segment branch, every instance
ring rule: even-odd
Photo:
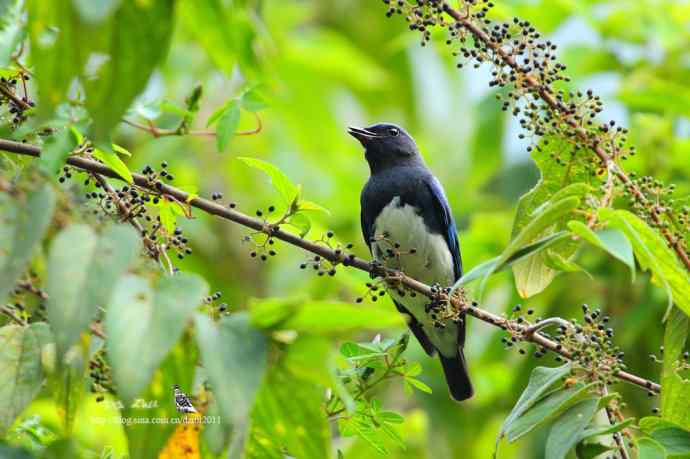
[[[150,133],[153,137],[178,136],[188,135],[197,136],[203,136],[216,137],[216,131],[206,130],[192,130],[186,131],[179,128],[173,129],[160,128],[156,126],[151,122],[146,125],[126,119],[122,119],[122,122],[130,126]],[[233,136],[248,136],[257,134],[261,132],[263,128],[262,121],[258,113],[254,113],[256,118],[257,124],[256,128],[245,131],[239,131],[234,133]]]
[[[153,187],[145,176],[133,172],[133,177],[135,184],[156,193],[162,193],[171,196],[181,202],[188,202],[191,206],[200,210],[273,237],[312,253],[318,255],[334,264],[342,264],[372,274],[376,269],[367,261],[304,239],[235,210],[199,197],[192,197],[186,192],[162,183],[160,188]],[[457,308],[482,321],[503,329],[520,333],[524,341],[528,341],[570,360],[573,356],[559,344],[535,330],[529,331],[530,325],[506,318],[477,307],[470,307],[455,294],[447,300]],[[98,162],[77,156],[67,158],[67,163],[80,169],[115,179],[122,180],[116,172]],[[438,298],[439,294],[428,285],[401,273],[395,272],[396,280],[408,288],[431,298]],[[18,154],[39,157],[42,149],[33,145],[0,139],[0,150]],[[617,371],[614,376],[621,380],[654,392],[660,393],[661,385],[625,371]]]
[[[601,146],[601,141],[598,137],[591,135],[584,129],[566,104],[555,97],[547,84],[540,83],[538,78],[518,64],[512,55],[508,52],[475,22],[472,14],[463,14],[449,5],[446,1],[440,2],[442,10],[452,18],[459,26],[471,33],[474,39],[493,51],[503,64],[511,68],[514,73],[522,78],[516,78],[515,86],[528,88],[531,93],[540,98],[571,128],[573,133],[585,144],[590,147],[608,170],[613,172],[640,204],[646,205],[650,204],[640,189],[629,177],[625,172],[606,152]],[[675,237],[663,224],[662,213],[657,207],[652,205],[650,209],[650,215],[653,222],[661,228],[661,232],[668,244],[676,253],[686,268],[690,271],[690,258],[679,238]],[[438,0],[432,0],[431,4],[439,4]],[[668,214],[668,210],[662,212]]]

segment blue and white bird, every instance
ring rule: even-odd
[[[361,193],[361,223],[363,235],[375,260],[389,268],[398,269],[415,279],[433,285],[449,286],[462,276],[462,265],[455,223],[442,186],[426,165],[414,140],[403,128],[390,124],[378,124],[365,128],[349,128],[348,132],[362,144],[371,174]],[[429,299],[421,295],[412,296],[394,288],[387,288],[398,310],[407,316],[409,327],[428,355],[439,354],[451,397],[457,401],[465,400],[474,395],[464,356],[465,328],[464,317],[457,321],[449,321],[442,327],[436,326],[432,311],[428,310]]]

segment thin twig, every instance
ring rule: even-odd
[[[159,189],[155,189],[144,175],[132,173],[134,184],[154,192],[172,196],[182,202],[187,202],[193,207],[262,233],[269,233],[273,237],[322,257],[335,265],[340,264],[371,273],[373,269],[370,262],[304,239],[294,234],[272,226],[267,226],[265,222],[215,202],[198,197],[191,197],[188,193],[163,183]],[[537,332],[530,335],[523,334],[529,325],[521,324],[477,307],[469,307],[461,299],[454,295],[449,301],[453,306],[482,321],[501,328],[522,332],[524,339],[570,360],[572,356],[561,345]],[[101,163],[83,157],[73,156],[67,159],[67,163],[83,170],[122,180],[117,173]],[[41,152],[40,148],[32,145],[0,139],[0,150],[39,158]],[[625,371],[619,371],[614,375],[619,379],[657,393],[661,391],[661,385]],[[429,297],[438,297],[438,293],[433,293],[430,286],[402,273],[396,273],[400,283],[410,289]]]
[[[22,326],[26,325],[26,321],[23,320],[16,315],[12,309],[5,305],[1,305],[3,306],[0,306],[0,312],[1,312],[10,318],[19,325],[23,325]]]
[[[621,459],[630,459],[627,451],[625,447],[624,441],[620,433],[615,433],[612,435],[620,453]],[[605,409],[607,416],[610,425],[616,425],[616,419],[608,405]],[[602,391],[602,395],[605,396],[609,393],[608,392],[606,385],[604,385]]]
[[[19,97],[4,84],[0,82],[0,92],[5,96],[10,99],[18,106],[23,110],[27,110],[32,108],[30,104]]]
[[[126,119],[122,119],[122,122],[130,126],[147,132],[156,138],[168,136],[182,136],[186,135],[197,136],[203,136],[216,137],[216,131],[206,130],[192,130],[186,131],[178,128],[174,129],[160,128],[156,126],[150,121],[147,125]],[[246,136],[258,134],[262,131],[263,127],[262,121],[258,113],[254,113],[257,121],[257,127],[251,130],[234,132],[234,136]]]

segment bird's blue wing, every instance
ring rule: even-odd
[[[455,280],[458,280],[462,275],[462,261],[460,252],[456,226],[446,197],[443,189],[440,183],[435,177],[431,177],[426,183],[432,197],[436,213],[440,216],[444,230],[443,235],[453,258]]]

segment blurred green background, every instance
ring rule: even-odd
[[[317,238],[330,229],[341,242],[354,242],[357,255],[368,256],[359,228],[359,193],[369,173],[361,148],[346,132],[347,125],[363,126],[386,120],[403,126],[415,137],[428,163],[446,189],[458,226],[465,270],[500,253],[509,240],[517,199],[537,182],[539,174],[528,155],[515,119],[503,113],[488,86],[488,68],[458,70],[441,36],[433,47],[422,47],[401,18],[385,19],[385,4],[376,0],[263,0],[225,1],[223,14],[203,15],[192,0],[178,2],[175,33],[168,57],[127,118],[138,121],[161,99],[181,104],[197,82],[205,87],[198,124],[200,129],[210,114],[249,84],[258,84],[270,106],[260,112],[264,127],[260,135],[234,138],[225,153],[218,153],[211,137],[155,137],[122,124],[114,139],[134,154],[127,161],[132,170],[167,161],[178,185],[197,189],[203,197],[219,191],[250,215],[279,201],[264,175],[235,159],[242,155],[274,162],[296,183],[302,183],[304,196],[330,210],[330,215],[319,214],[309,236]],[[531,22],[559,46],[558,52],[577,88],[591,88],[605,99],[604,119],[612,119],[631,128],[631,137],[640,152],[627,167],[677,184],[681,197],[690,191],[690,87],[690,1],[500,0],[492,14],[499,19],[516,15]],[[503,349],[497,329],[470,319],[466,351],[476,391],[474,399],[458,405],[449,400],[438,361],[426,358],[416,341],[408,351],[409,358],[423,363],[421,379],[433,388],[433,394],[405,395],[400,384],[385,385],[379,394],[384,406],[404,413],[406,420],[401,429],[408,449],[391,448],[392,458],[489,458],[500,426],[524,387],[535,360]],[[592,274],[563,273],[540,295],[523,302],[516,293],[510,271],[492,277],[482,298],[482,306],[495,313],[507,312],[519,302],[535,309],[538,316],[577,317],[584,302],[608,313],[629,366],[635,373],[657,380],[661,368],[647,357],[661,344],[666,297],[641,274],[632,284],[627,267],[589,247],[578,254],[578,261]],[[365,274],[343,269],[333,278],[322,278],[297,268],[306,256],[297,249],[278,244],[278,256],[265,263],[249,258],[242,228],[197,212],[193,220],[181,221],[195,253],[176,266],[201,274],[235,311],[244,309],[252,297],[295,297],[352,301],[364,293]],[[540,433],[501,448],[501,457],[540,458],[545,436]],[[657,401],[639,389],[618,387],[627,399],[626,412],[638,418],[648,414]],[[87,444],[109,445],[123,434],[78,422],[75,434]],[[336,440],[348,458],[381,457],[374,449],[360,440]],[[377,333],[396,338],[403,329],[389,329],[339,337],[331,342],[334,350],[344,340],[371,340]],[[50,426],[48,400],[36,400],[28,412],[41,412]],[[176,117],[164,113],[155,120],[159,127],[175,127]],[[239,129],[252,129],[256,121],[251,113],[243,113]],[[394,309],[388,298],[376,303],[364,302],[360,307]]]

